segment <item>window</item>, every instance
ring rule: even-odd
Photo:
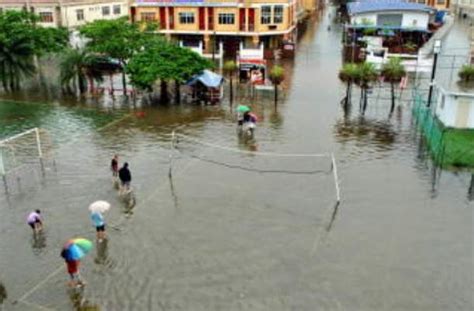
[[[156,20],[156,14],[153,12],[144,12],[142,13],[141,14],[141,21],[151,22]]]
[[[279,5],[275,5],[273,9],[274,9],[273,22],[274,23],[276,24],[283,23],[283,13],[284,9],[283,6]]]
[[[182,12],[180,13],[179,14],[179,22],[182,24],[194,24],[194,13],[190,12]]]
[[[426,0],[418,0],[418,3],[423,4],[425,4]]]
[[[235,22],[235,15],[232,13],[221,13],[220,15],[219,13],[218,22],[220,24],[234,24]]]
[[[120,15],[121,13],[121,6],[119,5],[114,5],[113,8],[113,14],[116,15]]]
[[[272,7],[270,6],[262,6],[261,9],[261,24],[270,24],[271,22],[271,15]]]
[[[445,0],[437,0],[437,4],[440,5],[444,5],[445,4]]]
[[[81,21],[84,20],[84,10],[82,9],[77,9],[76,12],[76,17],[77,21]]]
[[[39,14],[40,22],[45,23],[52,23],[53,21],[53,13],[51,12],[40,12]]]
[[[107,16],[110,15],[110,8],[109,6],[106,6],[102,7],[102,14],[103,16]]]

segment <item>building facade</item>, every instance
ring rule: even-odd
[[[451,0],[410,0],[410,2],[418,3],[420,4],[424,4],[430,6],[439,10],[449,10],[449,9],[451,5]]]
[[[304,3],[310,3],[310,1],[294,0],[136,0],[131,5],[130,15],[133,22],[156,22],[159,26],[159,32],[170,38],[186,42],[203,42],[204,51],[210,52],[218,42],[223,42],[225,53],[229,55],[238,50],[240,42],[249,47],[256,47],[262,42],[266,49],[278,48],[283,41],[295,41],[298,13]]]
[[[51,27],[57,27],[61,26],[69,28],[75,28],[89,22],[100,19],[113,19],[128,15],[128,0],[0,0],[0,10],[27,10],[38,15],[42,26]]]

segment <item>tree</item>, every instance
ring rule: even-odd
[[[405,69],[401,62],[401,58],[391,58],[388,63],[385,63],[382,68],[382,72],[381,73],[385,80],[390,83],[391,87],[391,101],[390,116],[393,112],[395,107],[395,83],[399,82],[406,74]]]
[[[100,58],[83,50],[71,49],[64,54],[60,63],[60,85],[68,89],[72,88],[75,89],[77,84],[80,93],[86,92],[88,87],[86,82],[89,82],[89,89],[92,93],[94,90],[94,81],[98,82],[102,82],[103,80],[102,72],[98,69],[98,65]]]
[[[111,57],[118,60],[122,67],[122,82],[125,95],[127,86],[126,79],[126,68],[128,61],[142,46],[146,37],[145,33],[140,31],[139,26],[128,21],[126,17],[122,18],[111,20],[97,20],[91,23],[85,25],[80,28],[80,33],[85,36],[89,40],[86,47],[89,51]]]
[[[281,66],[277,65],[275,65],[270,72],[270,73],[269,77],[274,86],[274,94],[275,108],[276,108],[278,100],[278,87],[284,79],[284,70]]]
[[[143,46],[142,50],[135,54],[130,60],[125,71],[130,75],[130,79],[133,85],[151,92],[156,81],[160,80],[161,84],[160,102],[164,103],[168,102],[167,89],[168,82],[173,80],[178,83],[183,83],[196,74],[207,68],[212,68],[213,64],[196,53],[186,48],[183,48],[159,38],[155,38],[150,40]]]
[[[237,66],[235,62],[235,61],[230,60],[226,62],[225,63],[223,68],[225,73],[229,76],[230,86],[230,94],[229,92],[230,99],[230,103],[232,106],[233,98],[233,77],[238,67]]]
[[[346,110],[351,102],[352,94],[352,86],[355,81],[357,77],[357,64],[353,63],[346,63],[342,68],[339,73],[339,78],[342,82],[346,83],[346,95],[344,99],[343,98],[344,103],[344,107]]]
[[[38,18],[36,15],[23,11],[16,11],[10,10],[0,14],[0,80],[4,89],[13,91],[20,89],[20,81],[25,78],[31,77],[35,72],[35,58],[51,52],[58,52],[67,45],[67,31],[61,28],[59,29],[53,28],[49,29],[43,28],[37,24]]]
[[[375,67],[372,63],[365,62],[358,65],[357,68],[356,78],[355,83],[360,87],[361,91],[361,102],[362,114],[364,114],[366,110],[367,106],[367,92],[370,87],[372,82],[376,81],[378,77],[377,71]]]

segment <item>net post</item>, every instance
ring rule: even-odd
[[[333,153],[331,153],[331,157],[332,163],[334,180],[335,184],[336,192],[336,200],[337,204],[339,204],[341,199],[340,196],[340,191],[338,178],[336,162],[335,158]]]
[[[4,185],[5,193],[8,194],[8,187],[6,175],[5,168],[4,169],[3,154],[2,150],[0,147],[0,175],[2,176],[2,180]],[[1,147],[1,144],[0,146]]]
[[[172,177],[172,171],[173,157],[174,149],[175,135],[175,131],[173,130],[171,134],[170,150],[169,159],[169,171],[168,175],[171,180]]]
[[[38,152],[39,159],[41,168],[42,175],[44,176],[45,172],[44,167],[42,150],[41,145],[41,143],[39,130],[37,127],[34,129],[36,136],[36,141]]]

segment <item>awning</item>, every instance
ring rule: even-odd
[[[189,80],[186,84],[186,85],[191,86],[195,85],[198,82],[200,82],[207,87],[210,87],[215,88],[220,86],[223,82],[224,78],[220,75],[208,70],[204,70],[201,74],[197,75]]]

